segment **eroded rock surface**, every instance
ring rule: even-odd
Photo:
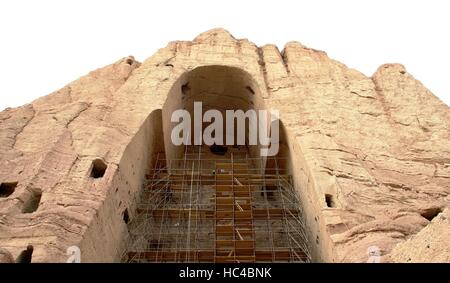
[[[170,89],[182,74],[199,66],[222,65],[239,68],[248,73],[259,86],[267,108],[280,109],[282,123],[290,140],[290,147],[298,162],[298,189],[306,209],[306,222],[316,261],[367,262],[369,246],[379,247],[383,261],[412,262],[429,261],[448,262],[450,258],[450,230],[448,209],[450,202],[450,109],[429,91],[399,64],[382,65],[371,78],[330,58],[323,52],[308,48],[296,42],[287,43],[282,53],[273,44],[259,47],[247,40],[238,40],[222,29],[214,29],[200,35],[192,41],[174,41],[141,64],[129,57],[95,71],[57,91],[21,107],[0,112],[0,182],[4,184],[17,183],[13,193],[0,199],[0,246],[15,258],[31,244],[34,248],[32,262],[66,262],[66,248],[76,245],[82,249],[82,261],[118,261],[123,241],[119,235],[127,229],[122,220],[124,209],[131,206],[139,191],[139,179],[132,162],[124,154],[153,111],[162,108]],[[91,178],[92,161],[98,157],[109,165],[102,179]],[[24,213],[23,208],[36,193],[41,193],[39,207],[34,213]],[[10,260],[10,256],[1,253],[0,262]]]

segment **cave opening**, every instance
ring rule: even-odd
[[[103,177],[105,173],[107,168],[107,164],[101,159],[95,159],[94,161],[93,159],[90,177],[96,179],[101,178]]]
[[[176,125],[171,119],[174,111],[182,109],[195,116],[195,103],[201,101],[203,114],[210,110],[217,110],[225,117],[227,110],[265,110],[265,104],[258,86],[249,74],[238,68],[219,66],[207,66],[197,68],[182,75],[173,86],[162,109],[161,116],[163,150],[153,155],[134,218],[128,223],[129,241],[122,258],[123,262],[205,262],[228,263],[263,262],[311,262],[311,256],[304,230],[303,213],[298,195],[292,179],[292,162],[285,133],[280,134],[279,151],[275,156],[261,156],[261,144],[252,144],[249,129],[252,120],[246,119],[244,143],[238,141],[238,121],[234,121],[234,132],[226,131],[225,119],[222,132],[214,133],[234,142],[230,144],[214,144],[197,143],[194,135],[188,135],[189,144],[175,145],[171,134]],[[204,133],[213,121],[202,121],[201,129]],[[192,129],[196,126],[191,119]]]
[[[14,193],[16,186],[17,188],[18,182],[6,182],[0,184],[0,198],[6,198],[10,196],[10,195]]]
[[[16,260],[16,263],[31,263],[32,259],[32,255],[34,250],[34,248],[32,245],[28,245],[27,248],[20,253]]]
[[[32,190],[30,195],[28,199],[25,201],[22,211],[22,213],[28,214],[26,213],[32,213],[36,211],[39,207],[42,195],[42,191],[38,189],[33,189],[35,190]]]

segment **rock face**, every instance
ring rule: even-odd
[[[257,46],[247,40],[238,40],[222,29],[214,29],[200,35],[191,42],[178,41],[172,42],[141,64],[129,57],[97,70],[57,91],[18,108],[8,109],[0,113],[0,262],[18,258],[29,246],[33,247],[32,262],[65,262],[68,258],[67,249],[72,246],[80,246],[82,262],[118,262],[126,244],[127,226],[124,222],[124,212],[131,219],[150,158],[160,150],[162,138],[156,129],[162,118],[158,111],[163,108],[171,88],[180,87],[185,74],[199,67],[220,65],[236,68],[248,74],[259,89],[266,108],[279,109],[292,160],[294,180],[302,201],[307,232],[314,260],[332,262],[365,262],[370,258],[369,250],[376,246],[383,262],[450,262],[450,109],[398,64],[382,65],[371,78],[329,58],[326,53],[308,48],[296,42],[288,42],[281,54],[275,45]]]

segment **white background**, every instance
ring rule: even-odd
[[[409,72],[422,82],[437,96],[450,105],[449,67],[450,63],[450,8],[449,1],[443,0],[414,1],[410,0],[372,1],[302,1],[224,0],[220,1],[180,0],[137,1],[33,0],[0,1],[0,110],[30,102],[36,98],[51,93],[92,70],[114,62],[123,57],[133,55],[141,62],[172,40],[191,40],[200,33],[215,27],[222,27],[228,30],[237,38],[247,38],[259,45],[274,43],[282,50],[285,43],[294,40],[313,48],[326,51],[330,57],[371,76],[382,63],[403,63]]]

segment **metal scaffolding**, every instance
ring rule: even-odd
[[[299,198],[292,184],[292,177],[278,164],[286,162],[279,158],[249,158],[247,151],[231,148],[228,153],[222,156],[212,155],[207,147],[198,147],[186,147],[183,159],[167,160],[158,156],[154,166],[147,175],[142,197],[137,209],[137,215],[129,225],[129,235],[128,246],[122,258],[123,262],[205,262],[228,263],[259,262],[311,262]]]

